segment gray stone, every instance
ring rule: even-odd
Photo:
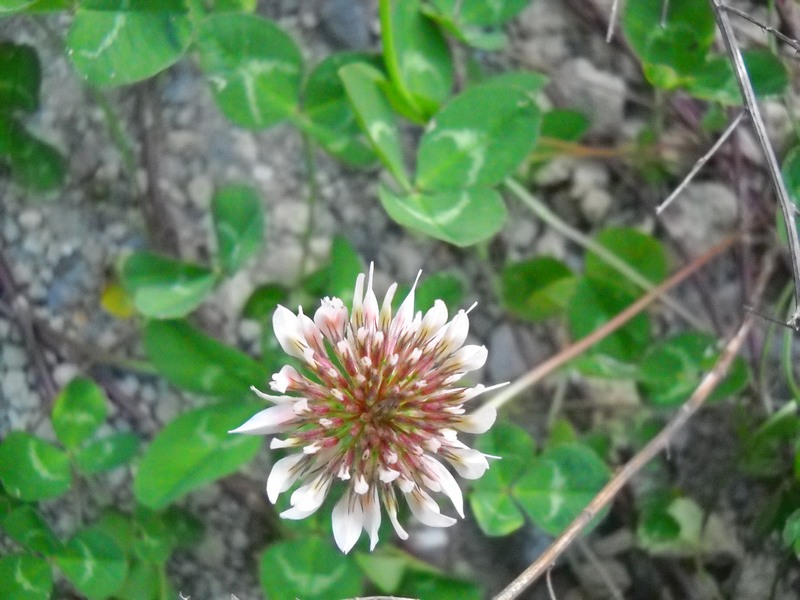
[[[589,128],[592,133],[616,134],[622,125],[626,98],[626,85],[624,80],[614,73],[598,70],[587,58],[579,57],[565,62],[553,76],[553,82],[561,96],[568,99],[571,107],[593,117]]]
[[[2,349],[2,365],[8,369],[19,369],[24,368],[28,361],[26,352],[23,347],[9,344],[5,344]]]
[[[19,214],[19,223],[25,230],[30,231],[36,229],[42,224],[43,218],[41,211],[34,208],[28,208]]]
[[[688,185],[683,191],[659,217],[671,233],[679,239],[690,254],[698,255],[720,241],[736,227],[738,213],[736,197],[728,187],[716,182],[696,182]]]

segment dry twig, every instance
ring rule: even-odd
[[[781,174],[780,168],[772,146],[768,138],[765,125],[758,106],[753,88],[745,67],[741,52],[736,42],[734,32],[725,7],[721,0],[709,0],[725,45],[733,66],[734,71],[746,109],[750,116],[756,136],[764,154],[771,180],[776,192],[783,215],[787,232],[793,276],[795,300],[795,310],[786,325],[800,332],[800,241],[794,216],[793,206]]]
[[[698,159],[693,167],[684,179],[673,191],[656,209],[656,214],[660,215],[687,186],[702,168],[705,164],[719,149],[738,126],[744,116],[745,112],[741,112],[730,124],[708,152]]]
[[[748,313],[736,333],[726,345],[714,368],[706,375],[694,392],[664,429],[627,463],[612,478],[568,527],[540,557],[499,594],[493,600],[512,600],[516,598],[554,564],[556,560],[573,542],[582,531],[635,475],[667,446],[672,437],[702,405],[709,395],[723,379],[746,337],[753,323],[753,316]]]
[[[776,29],[768,25],[763,24],[752,17],[745,12],[737,8],[726,5],[722,5],[723,9],[736,15],[754,24],[767,33],[771,34],[793,48],[796,52],[800,53],[800,42],[785,35]]]

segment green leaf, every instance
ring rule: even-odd
[[[69,449],[73,449],[80,445],[96,431],[106,418],[108,409],[106,396],[103,390],[92,380],[84,377],[76,377],[67,384],[58,395],[55,400],[52,413],[52,424],[57,438]]]
[[[526,92],[516,88],[489,84],[469,88],[449,102],[433,119],[423,135],[419,145],[417,163],[417,184],[421,189],[440,191],[475,186],[493,185],[499,183],[521,163],[536,144],[541,119],[539,109]]]
[[[445,32],[467,45],[477,49],[491,51],[500,50],[504,48],[507,42],[507,37],[501,29],[493,29],[464,22],[459,15],[452,12],[446,13],[431,4],[423,4],[421,8],[422,13],[431,19]]]
[[[166,579],[163,566],[143,561],[134,557],[130,559],[127,576],[120,588],[114,594],[115,600],[152,600],[156,598],[174,598],[178,596],[163,590],[163,583]]]
[[[34,0],[3,0],[0,3],[0,14],[7,12],[11,12],[20,11],[28,7],[36,1]]]
[[[50,566],[44,559],[29,555],[15,554],[0,557],[0,596],[5,600],[50,600],[53,584]]]
[[[791,549],[796,555],[800,555],[800,509],[793,512],[786,521],[782,533],[782,538],[784,545]]]
[[[110,538],[127,554],[132,550],[134,541],[136,534],[136,526],[134,518],[131,515],[125,514],[116,509],[111,508],[105,510],[98,520],[93,524],[92,528],[106,535]]]
[[[272,315],[279,304],[287,302],[289,293],[284,287],[278,284],[265,284],[255,289],[249,297],[242,310],[242,317],[260,321],[263,323],[270,323],[270,328]]]
[[[420,0],[405,0],[401,2],[387,3],[388,11],[381,11],[384,60],[394,86],[410,105],[421,120],[427,120],[449,96],[453,83],[453,67],[446,40],[437,27],[420,12]]]
[[[148,78],[164,70],[179,60],[187,49],[191,36],[191,25],[188,15],[175,13],[147,12],[126,12],[96,11],[78,7],[66,38],[67,52],[77,70],[91,83],[98,86],[116,86],[125,85]]]
[[[578,340],[592,333],[634,302],[635,298],[620,288],[584,277],[580,279],[567,308],[567,315],[573,339]],[[625,325],[592,347],[591,354],[603,354],[623,363],[636,363],[646,350],[650,339],[650,325],[648,317],[645,313],[640,313]]]
[[[137,453],[140,441],[138,435],[123,432],[110,435],[94,441],[79,449],[75,455],[76,464],[83,473],[92,474],[111,470],[123,465],[131,460]]]
[[[579,444],[565,444],[547,450],[537,457],[516,483],[513,489],[513,494],[534,523],[551,535],[559,535],[580,513],[583,509],[608,480],[610,476],[609,467],[589,448]]]
[[[20,110],[30,112],[37,110],[39,106],[39,93],[41,77],[41,69],[37,53],[33,47],[26,45],[19,45],[3,41],[0,45],[0,106],[3,112],[10,113],[15,110]]]
[[[143,315],[158,319],[166,319],[185,316],[199,306],[214,287],[217,279],[213,272],[202,266],[186,263],[167,257],[144,251],[134,253],[128,256],[122,265],[121,276],[122,283],[132,296],[135,307]]]
[[[0,525],[9,537],[17,542],[27,550],[46,556],[51,556],[57,553],[62,545],[60,541],[34,507],[29,505],[23,505],[16,508],[0,519]]]
[[[172,13],[170,12],[185,13],[188,11],[186,0],[159,0],[157,3],[152,0],[79,0],[81,8],[101,11],[146,12]]]
[[[783,94],[788,87],[789,79],[787,68],[781,59],[767,49],[751,49],[743,52],[743,57],[747,71],[755,92],[758,97],[774,96]]]
[[[415,295],[415,300],[416,310],[425,311],[433,307],[435,300],[441,300],[449,307],[455,307],[462,304],[465,292],[465,283],[462,277],[456,274],[447,273],[443,272],[434,274],[422,280],[416,290]]]
[[[396,195],[381,184],[379,188],[379,198],[389,216],[401,225],[458,246],[468,246],[491,238],[502,228],[507,215],[505,206],[499,194],[491,188],[469,188],[461,190],[447,191],[431,194],[414,193],[404,196]]]
[[[355,561],[361,569],[365,576],[384,594],[394,594],[400,585],[405,574],[408,564],[408,557],[401,554],[376,552],[372,553],[365,553],[357,552],[355,556]]]
[[[189,391],[223,397],[240,398],[249,397],[249,387],[265,380],[269,375],[265,369],[248,356],[203,334],[184,321],[149,321],[144,328],[144,343],[148,356],[159,373],[175,385]]]
[[[631,228],[610,227],[603,230],[595,237],[596,242],[633,268],[652,283],[658,283],[666,277],[668,270],[666,253],[662,244],[650,235]],[[642,291],[639,286],[621,276],[619,272],[608,264],[592,251],[588,251],[585,258],[585,276],[594,282],[619,289],[634,297],[641,295]]]
[[[34,501],[57,497],[69,489],[71,482],[71,476],[68,456],[58,448],[39,438],[21,431],[11,431],[0,444],[0,481],[7,492],[14,497],[27,501]]]
[[[175,544],[171,531],[171,525],[161,514],[140,507],[137,511],[137,536],[133,543],[133,551],[137,557],[147,562],[159,564],[166,563],[173,551]]]
[[[633,49],[640,58],[647,57],[647,48],[652,36],[658,36],[664,28],[674,25],[685,26],[694,33],[687,43],[687,50],[691,50],[689,42],[706,51],[714,41],[715,23],[713,13],[708,3],[691,0],[670,0],[666,14],[662,16],[662,3],[646,0],[633,0],[625,4],[622,16],[622,28]]]
[[[446,600],[481,600],[483,595],[480,589],[472,583],[435,573],[414,571],[407,574],[398,592],[399,596],[425,599]]]
[[[230,185],[218,190],[212,200],[212,213],[218,249],[218,259],[223,269],[229,273],[235,272],[263,246],[264,217],[258,192],[249,186]]]
[[[298,108],[302,66],[302,58],[298,48],[290,36],[273,22],[253,15],[228,13],[209,15],[199,26],[197,41],[203,71],[208,79],[215,98],[224,115],[236,124],[253,129],[269,127],[294,114]]]
[[[350,64],[365,63],[375,65],[375,60],[369,55],[348,52],[332,54],[319,63],[310,74],[304,88],[303,99],[303,109],[311,124],[308,131],[327,151],[345,162],[358,166],[364,166],[375,162],[375,155],[361,129],[338,72],[341,67]]]
[[[338,72],[354,110],[358,121],[379,158],[384,165],[403,188],[410,189],[410,182],[405,168],[401,142],[391,107],[379,86],[387,80],[382,72],[365,63],[351,63],[340,68]]]
[[[493,461],[490,468],[481,479],[475,481],[469,497],[471,507],[480,528],[486,535],[493,536],[506,535],[520,528],[524,523],[524,518],[516,502],[511,496],[512,487],[530,463],[534,455],[533,439],[522,429],[511,424],[499,423],[479,439],[478,448],[482,453],[499,456],[501,460]]]
[[[79,591],[91,599],[107,597],[116,591],[124,582],[127,572],[127,561],[124,553],[114,540],[98,529],[88,528],[79,532],[68,541],[64,549],[56,557],[56,563],[66,577]]]
[[[450,16],[455,20],[468,24],[484,26],[495,26],[500,25],[512,19],[530,4],[528,0],[431,0],[432,4],[442,13]]]
[[[239,400],[217,404],[187,412],[168,424],[155,438],[145,452],[134,481],[134,495],[140,503],[154,510],[161,509],[185,494],[204,485],[234,472],[253,457],[261,445],[261,437],[229,434],[228,431],[240,425],[261,408],[256,402]]]
[[[502,274],[502,299],[505,308],[516,317],[537,322],[559,313],[565,309],[577,285],[577,279],[568,267],[556,259],[549,257],[540,257],[522,262],[506,265]]]
[[[294,600],[299,597],[305,600],[328,600],[332,598],[344,598],[360,596],[363,588],[362,576],[352,560],[331,547],[328,543],[317,537],[309,537],[291,541],[280,542],[269,546],[262,556],[260,563],[260,578],[262,587],[269,600]]]
[[[731,65],[727,57],[710,56],[685,84],[686,88],[694,97],[723,104],[740,106],[742,102],[741,94]],[[782,61],[768,50],[758,49],[743,50],[743,59],[757,97],[766,97],[782,94],[788,85],[788,72]]]
[[[719,345],[715,337],[700,332],[688,332],[678,335],[648,350],[640,365],[638,378],[645,397],[653,404],[664,407],[679,406],[691,395],[700,382],[703,375],[714,366],[720,354]],[[738,392],[746,385],[748,377],[746,364],[741,357],[737,357],[727,377],[715,390],[709,399],[718,399]]]
[[[10,163],[13,178],[22,185],[36,191],[46,191],[56,187],[62,183],[66,172],[66,165],[64,159],[58,151],[51,145],[30,134],[25,128],[14,119],[0,112],[0,159],[5,153]]]
[[[582,113],[575,110],[565,109],[551,109],[543,114],[540,135],[540,139],[545,137],[559,140],[576,142],[581,139],[588,129],[589,125],[589,119]]]

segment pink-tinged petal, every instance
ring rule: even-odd
[[[289,424],[295,417],[292,404],[288,403],[284,403],[266,409],[257,413],[242,425],[235,429],[229,431],[229,433],[237,433],[253,435],[278,433],[286,430]]]
[[[441,491],[450,498],[459,515],[464,519],[463,504],[463,497],[462,492],[456,480],[446,467],[436,460],[426,455],[423,459],[430,473],[436,481]]]
[[[354,483],[353,489],[356,493],[360,495],[365,494],[369,490],[369,486],[366,480],[363,475],[359,473],[356,476]]]
[[[272,379],[270,386],[273,390],[282,394],[289,390],[297,390],[302,389],[303,378],[295,368],[289,365],[285,365],[276,373],[272,375]],[[263,395],[255,390],[259,396],[269,398],[266,394]],[[282,398],[289,398],[285,396]]]
[[[452,525],[457,521],[454,518],[441,514],[438,506],[434,500],[426,493],[417,487],[416,489],[405,495],[408,504],[413,515],[421,522],[426,525],[433,527],[448,527]]]
[[[290,355],[305,360],[304,352],[308,345],[302,334],[302,330],[300,321],[296,315],[283,306],[279,305],[273,315],[273,329],[276,337],[280,345],[285,352]]]
[[[377,489],[373,487],[372,491],[361,499],[364,517],[363,527],[370,537],[370,551],[373,551],[378,541],[378,533],[381,522],[381,516],[380,507],[378,499]]]
[[[305,457],[301,454],[294,454],[278,460],[273,466],[268,478],[266,488],[268,498],[272,504],[275,504],[279,495],[289,489],[297,479],[301,471],[299,464]]]
[[[319,475],[312,481],[302,486],[293,492],[290,501],[291,505],[299,511],[309,511],[314,512],[321,506],[328,492],[331,482],[331,477],[324,473]]]
[[[335,344],[340,340],[344,338],[347,328],[348,312],[339,298],[326,298],[321,303],[314,316],[314,321],[316,325],[325,337]]]
[[[460,475],[467,479],[476,479],[481,477],[489,467],[489,465],[485,455],[479,451],[465,447],[461,448],[457,447],[451,447],[441,453],[453,466]]]
[[[269,401],[275,404],[280,404],[295,401],[296,397],[281,395],[283,396],[277,396],[264,393],[259,390],[253,386],[249,387],[255,394],[261,398]]]
[[[337,545],[343,553],[347,554],[353,547],[360,536],[364,523],[364,514],[360,500],[352,495],[348,490],[337,503],[332,512],[332,527],[335,541]]]
[[[496,409],[492,406],[486,405],[469,414],[462,416],[452,425],[461,431],[472,434],[482,434],[489,430],[495,422],[497,415]]]
[[[398,507],[394,489],[390,485],[381,489],[381,499],[397,535],[403,540],[408,539],[408,534],[400,524],[397,518]]]
[[[446,369],[452,369],[459,372],[470,372],[481,368],[485,363],[488,356],[488,351],[485,346],[479,345],[468,345],[462,347],[445,360],[442,366]]]

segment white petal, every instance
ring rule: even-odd
[[[268,478],[266,488],[268,498],[274,505],[279,495],[289,489],[297,479],[301,470],[294,467],[305,457],[301,454],[294,454],[278,460],[273,466]]]
[[[328,492],[331,483],[331,479],[328,475],[323,473],[310,482],[302,486],[293,492],[290,500],[292,507],[302,511],[310,510],[312,512],[316,511],[322,504]]]
[[[288,439],[282,440],[278,438],[273,438],[270,442],[270,449],[278,449],[299,446],[302,442],[298,437],[289,437]]]
[[[301,323],[297,316],[283,306],[279,305],[273,315],[273,330],[278,341],[283,350],[288,354],[297,358],[304,359],[304,350],[308,345],[302,334]]]
[[[400,476],[400,472],[395,470],[386,468],[379,466],[378,471],[380,481],[384,483],[389,483],[395,480]]]
[[[275,404],[279,404],[294,401],[298,398],[295,397],[285,395],[279,396],[272,395],[262,392],[253,386],[249,387],[255,394],[261,398],[269,401]]]
[[[457,521],[453,518],[441,514],[438,506],[434,500],[425,492],[418,488],[413,491],[405,495],[407,501],[413,515],[421,522],[426,525],[433,527],[448,527],[452,525]]]
[[[356,493],[360,495],[365,493],[368,491],[369,487],[363,475],[359,473],[357,474],[355,479],[354,488],[353,488]]]
[[[357,276],[354,292],[351,315],[351,324],[357,328],[363,325],[363,289],[365,278],[365,274],[362,273]]]
[[[454,467],[461,476],[467,479],[476,479],[481,477],[489,467],[489,465],[484,454],[476,450],[465,447],[464,448],[452,447],[441,453]]]
[[[412,327],[414,317],[415,289],[419,280],[422,271],[420,270],[408,294],[398,309],[394,319],[392,333],[398,335]]]
[[[442,300],[438,299],[434,303],[433,307],[427,311],[422,321],[421,326],[422,339],[423,341],[431,337],[443,327],[447,321],[448,314],[446,305]]]
[[[473,388],[466,389],[463,393],[463,400],[467,401],[481,394],[501,388],[509,384],[509,382],[502,383],[487,387],[481,384],[479,384]]]
[[[337,503],[332,512],[332,527],[335,541],[338,547],[346,554],[352,549],[360,536],[364,522],[364,515],[360,500],[354,497],[348,490]]]
[[[324,355],[326,354],[322,333],[313,321],[306,315],[302,311],[301,307],[297,318],[298,318],[303,336],[307,343],[316,350],[319,354]]]
[[[458,430],[472,434],[480,434],[484,433],[491,428],[495,421],[498,413],[494,407],[486,405],[467,415],[462,416],[454,425]]]
[[[380,317],[380,327],[383,329],[387,329],[392,319],[392,301],[397,288],[397,283],[392,283],[387,291],[381,306]]]
[[[377,489],[373,488],[372,492],[363,497],[361,501],[363,505],[364,519],[364,528],[367,532],[370,538],[370,551],[374,550],[378,540],[378,533],[381,522],[381,515],[380,506],[378,500]]]
[[[370,265],[367,288],[363,305],[364,321],[366,325],[372,328],[377,327],[379,315],[379,309],[377,299],[373,289],[373,277],[374,265],[372,262]]]
[[[452,368],[457,371],[462,372],[468,372],[476,370],[482,367],[485,363],[488,355],[488,351],[485,346],[480,345],[468,345],[461,348],[450,356],[442,365],[446,368]]]
[[[408,539],[408,534],[400,524],[397,518],[397,503],[394,490],[392,487],[386,487],[381,490],[381,499],[397,535],[404,540]]]
[[[285,519],[294,520],[301,520],[306,518],[315,512],[320,507],[306,508],[302,509],[294,506],[280,513],[280,517]]]
[[[254,435],[261,434],[269,434],[281,432],[287,429],[287,424],[295,418],[292,404],[284,403],[268,408],[257,413],[242,425],[235,429],[229,431],[229,433],[238,433]]]
[[[438,342],[438,349],[442,354],[446,356],[450,354],[455,350],[461,347],[468,334],[469,328],[469,319],[465,311],[460,310],[453,318],[447,326]]]
[[[289,365],[286,365],[281,368],[279,372],[272,375],[272,380],[270,383],[270,387],[275,391],[283,394],[289,389],[299,389],[303,379],[302,377],[295,368]],[[256,390],[257,394],[262,397],[267,395],[262,395]]]
[[[422,458],[437,482],[442,492],[449,497],[458,513],[464,519],[463,504],[463,495],[458,483],[446,467],[432,457],[426,456]]]

